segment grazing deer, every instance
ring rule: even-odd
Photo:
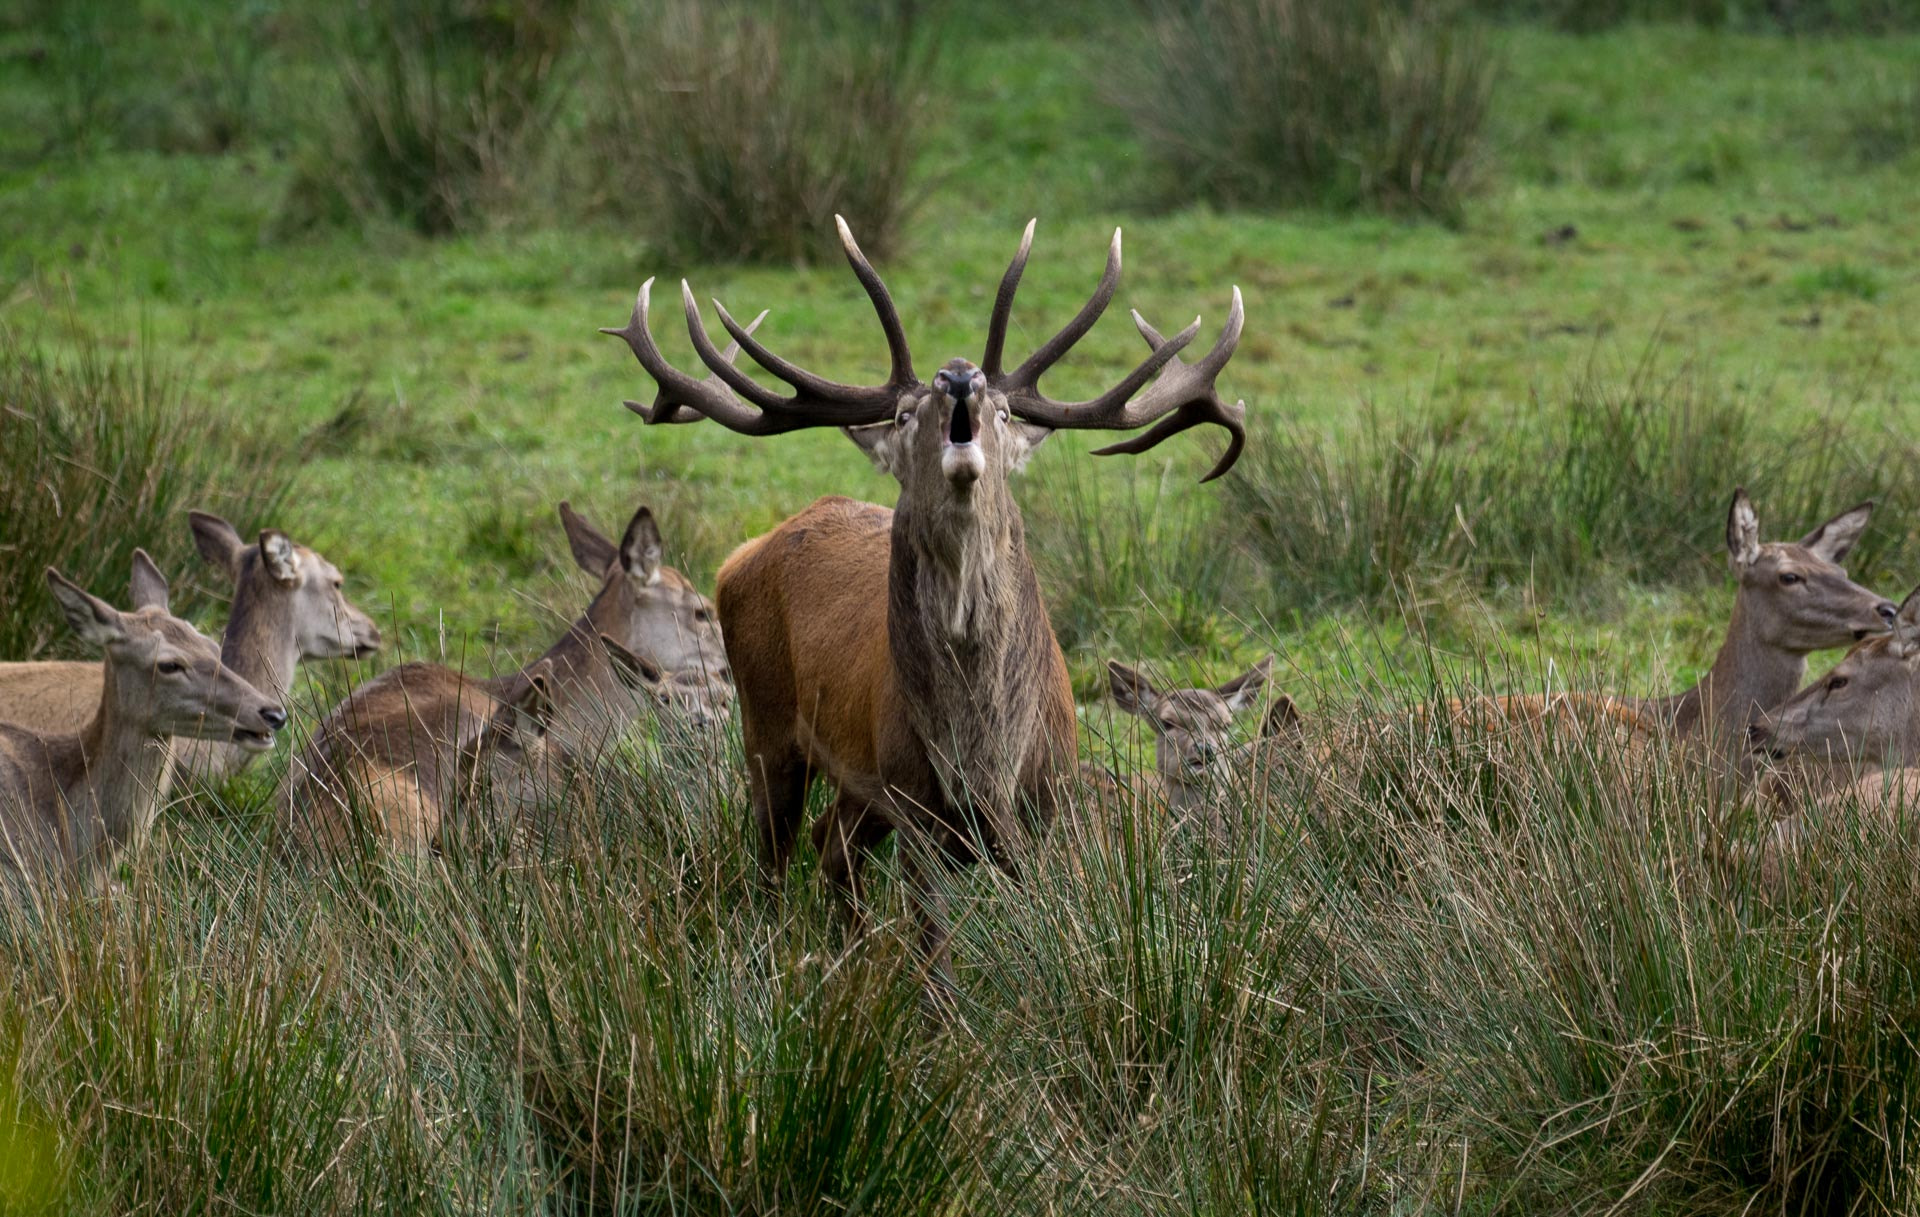
[[[774,354],[715,303],[734,345],[723,353],[710,339],[689,285],[681,296],[693,346],[711,375],[696,380],[666,361],[649,330],[650,280],[641,288],[628,324],[615,330],[659,388],[653,406],[626,403],[652,423],[712,421],[741,434],[766,437],[809,427],[837,426],[901,487],[895,510],[830,496],[736,550],[719,572],[716,596],[741,699],[744,743],[762,874],[775,887],[785,876],[812,775],[823,774],[836,786],[845,890],[855,890],[865,848],[896,829],[910,838],[908,883],[933,977],[941,992],[952,982],[941,898],[923,867],[931,857],[962,865],[984,854],[1014,875],[1016,848],[1051,820],[1057,783],[1072,778],[1077,750],[1074,706],[1065,662],[1050,627],[1008,480],[1055,429],[1151,430],[1097,453],[1139,453],[1190,427],[1213,422],[1232,437],[1209,479],[1230,469],[1244,445],[1244,403],[1223,403],[1213,383],[1238,344],[1244,316],[1237,288],[1221,339],[1193,365],[1176,358],[1198,332],[1199,319],[1170,340],[1133,315],[1151,353],[1111,389],[1086,403],[1059,402],[1042,394],[1038,382],[1092,327],[1118,287],[1121,239],[1116,230],[1099,287],[1074,319],[1016,368],[1003,363],[1009,318],[1034,233],[1031,222],[998,289],[980,365],[956,357],[923,383],[914,373],[905,328],[884,285],[838,218],[843,250],[877,314],[890,351],[890,375],[879,385],[833,383]],[[794,391],[777,394],[732,365],[737,348]]]
[[[322,556],[275,529],[262,530],[256,544],[247,544],[229,522],[207,512],[189,512],[198,551],[207,562],[229,573],[235,583],[232,608],[221,646],[221,661],[242,679],[284,702],[291,691],[296,665],[303,659],[360,658],[379,648],[380,634],[370,617],[343,597],[341,572]],[[104,671],[99,664],[51,661],[0,665],[0,719],[44,732],[76,733],[84,729],[99,706]],[[247,765],[256,753],[227,739],[182,739],[174,745],[175,769],[205,781],[218,781]]]
[[[83,640],[104,649],[99,699],[90,722],[79,732],[52,732],[0,723],[0,831],[5,837],[0,869],[16,882],[30,875],[91,880],[123,848],[143,837],[157,810],[160,790],[170,762],[169,736],[230,741],[250,751],[268,751],[287,718],[280,704],[221,663],[217,647],[185,621],[168,614],[168,584],[143,550],[134,551],[131,611],[120,612],[49,567],[46,578],[70,625]]]
[[[661,533],[646,506],[636,512],[617,546],[562,503],[559,512],[575,561],[602,583],[586,610],[546,652],[518,671],[485,680],[430,663],[406,663],[362,685],[329,714],[295,760],[279,806],[287,839],[297,853],[333,856],[367,832],[404,851],[418,852],[439,840],[446,801],[487,776],[512,786],[514,802],[524,804],[539,791],[558,791],[565,784],[552,780],[565,764],[593,758],[643,710],[635,688],[709,726],[723,720],[730,696],[726,662],[713,607],[679,571],[663,565]],[[661,669],[681,664],[669,682]]]
[[[1853,648],[1832,670],[1753,724],[1748,732],[1755,750],[1779,758],[1796,756],[1840,766],[1850,771],[1920,767],[1920,589],[1914,590],[1898,608],[1891,633],[1862,642]]]

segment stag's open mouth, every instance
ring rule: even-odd
[[[948,440],[955,445],[972,444],[974,436],[971,418],[971,412],[964,399],[955,402],[951,413]]]
[[[270,731],[262,732],[236,728],[233,733],[233,741],[248,751],[269,752],[274,746],[274,733]]]

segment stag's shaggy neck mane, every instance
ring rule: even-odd
[[[951,503],[931,510],[917,507],[904,493],[894,515],[889,576],[889,647],[915,731],[927,748],[948,800],[990,809],[990,815],[1010,811],[1024,753],[1037,732],[1046,685],[1033,677],[1045,671],[1052,639],[1034,570],[1025,546],[1023,524],[1004,479],[988,479],[974,486],[971,507]],[[1013,829],[1011,824],[994,823],[995,834]]]

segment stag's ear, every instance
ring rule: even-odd
[[[125,639],[127,635],[118,610],[84,590],[52,567],[46,569],[46,578],[50,589],[60,604],[71,628],[85,641],[94,645],[105,646]]]
[[[1156,714],[1159,698],[1151,683],[1142,672],[1110,659],[1108,666],[1110,692],[1116,704],[1125,712],[1153,720]]]
[[[1727,544],[1730,557],[1736,573],[1743,571],[1758,558],[1761,544],[1757,514],[1743,487],[1735,492],[1729,511],[1727,526]]]
[[[1054,432],[1053,428],[1016,418],[1009,421],[1007,433],[1007,459],[1009,471],[1013,473],[1022,472],[1034,451]]]
[[[1868,524],[1874,505],[1871,500],[1848,509],[1819,526],[1802,539],[1800,544],[1824,560],[1838,564],[1844,559]]]
[[[275,529],[267,529],[260,532],[258,544],[263,561],[272,579],[285,586],[295,586],[299,580],[297,553],[291,539],[284,533]]]
[[[661,535],[649,508],[642,506],[631,519],[623,537],[619,550],[619,561],[630,577],[646,584],[658,583],[663,550]]]
[[[885,421],[872,424],[842,427],[843,434],[865,453],[880,472],[894,475],[893,460],[897,427],[893,421]]]
[[[1273,701],[1263,722],[1261,734],[1266,738],[1283,738],[1292,739],[1298,737],[1304,729],[1303,719],[1292,698],[1284,693],[1279,693]]]
[[[199,554],[209,564],[229,572],[237,571],[239,562],[246,548],[246,543],[231,523],[218,516],[196,510],[189,513],[190,525]]]
[[[1223,699],[1231,711],[1237,713],[1255,703],[1268,678],[1275,658],[1270,654],[1244,674],[1215,688],[1215,693]]]
[[[616,675],[629,690],[655,697],[663,696],[665,675],[658,665],[638,655],[605,633],[599,635],[599,641],[607,653]]]
[[[557,506],[573,558],[580,568],[596,578],[604,578],[619,559],[619,551],[614,543],[576,513],[567,501],[563,501]]]
[[[157,608],[163,612],[169,611],[170,590],[167,580],[143,548],[134,550],[130,583],[130,602],[133,609]]]
[[[1894,622],[1890,647],[1897,657],[1905,658],[1920,654],[1920,587],[1916,587],[1901,604]]]

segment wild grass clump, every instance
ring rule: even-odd
[[[1321,782],[1321,820],[1340,829],[1311,835],[1308,862],[1328,905],[1323,947],[1337,967],[1332,983],[1370,1069],[1399,1079],[1398,1099],[1414,1112],[1439,1113],[1471,1177],[1462,1183],[1489,1204],[1524,1211],[1598,1211],[1624,1205],[1664,1212],[1898,1211],[1910,1198],[1920,1056],[1903,1027],[1919,989],[1905,958],[1914,946],[1911,899],[1883,918],[1868,894],[1912,866],[1911,850],[1869,833],[1798,906],[1758,900],[1750,882],[1711,861],[1745,815],[1697,755],[1656,746],[1632,754],[1604,737],[1507,734],[1504,783],[1489,787],[1482,764],[1452,765],[1445,732],[1368,735],[1369,755],[1344,764],[1416,775],[1424,804],[1448,808],[1447,816],[1416,815],[1358,782]],[[1365,855],[1392,865],[1355,865]]]
[[[174,611],[191,613],[199,602],[191,576],[200,566],[185,519],[189,508],[229,511],[242,504],[241,518],[269,518],[285,495],[289,475],[261,456],[237,452],[227,429],[193,394],[189,382],[147,349],[123,357],[76,330],[61,347],[19,331],[0,328],[0,519],[5,521],[4,543],[0,543],[0,585],[9,589],[13,611],[0,615],[0,656],[10,660],[44,656],[65,646],[69,631],[44,591],[43,570],[51,564],[115,604],[124,605],[133,549],[145,547],[175,586]]]
[[[1388,420],[1371,413],[1356,438],[1340,444],[1298,431],[1270,433],[1251,445],[1232,487],[1236,523],[1269,573],[1273,593],[1285,604],[1387,599],[1412,581],[1456,579],[1481,592],[1517,589],[1567,595],[1592,590],[1608,579],[1653,585],[1694,581],[1722,569],[1726,507],[1736,486],[1749,488],[1769,536],[1794,538],[1852,504],[1871,497],[1881,504],[1874,527],[1849,560],[1849,570],[1869,581],[1884,570],[1906,575],[1918,558],[1905,446],[1892,437],[1852,428],[1841,414],[1787,427],[1770,424],[1753,405],[1685,376],[1660,380],[1644,369],[1618,385],[1591,374],[1577,382],[1563,404],[1537,401],[1530,416],[1491,427],[1461,413],[1432,413]]]
[[[910,175],[923,123],[931,45],[919,5],[911,0],[876,0],[843,6],[800,6],[736,0],[715,4],[678,0],[624,0],[608,15],[586,143],[599,176],[602,208],[632,230],[700,259],[793,263],[829,255],[818,234],[831,230],[833,215],[844,214],[869,256],[883,257],[898,245],[912,202]]]
[[[1200,0],[1190,5],[1154,0],[1143,43],[1117,48],[1111,59],[1109,96],[1129,116],[1181,202],[1197,196],[1227,207],[1263,208],[1299,204],[1456,216],[1484,155],[1483,135],[1498,68],[1487,42],[1439,3],[1376,0],[1331,4],[1305,0]]]
[[[472,224],[510,192],[530,147],[548,130],[563,97],[563,65],[582,5],[579,0],[543,0],[505,5],[478,0],[368,0],[352,14],[336,17],[330,27],[338,79],[340,114],[317,128],[287,203],[292,219],[380,211],[427,235],[442,235]]]

